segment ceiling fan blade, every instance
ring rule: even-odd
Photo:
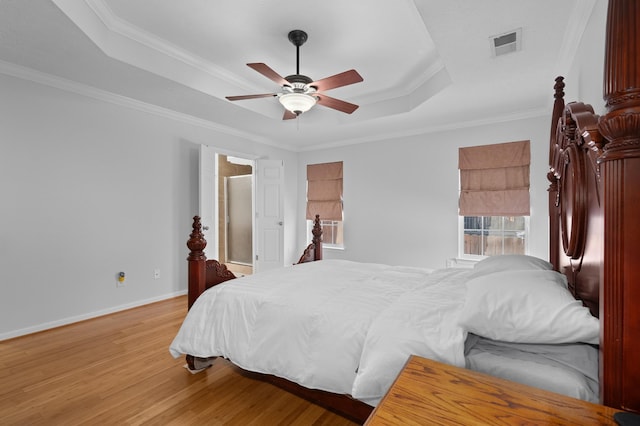
[[[296,114],[286,109],[284,111],[283,120],[295,119],[297,116]]]
[[[363,79],[358,72],[352,69],[311,83],[308,85],[316,87],[319,92],[356,83],[363,81]]]
[[[261,94],[249,95],[231,96],[227,96],[226,99],[230,100],[228,101],[233,101],[251,99],[269,97],[273,97],[278,95],[273,93],[269,93],[267,94]]]
[[[290,86],[290,83],[281,76],[267,65],[263,63],[248,63],[247,65],[256,71],[275,82],[281,86]]]
[[[323,94],[314,94],[317,98],[317,104],[343,112],[349,114],[353,113],[359,106],[354,104],[327,96]]]

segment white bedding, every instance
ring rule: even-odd
[[[536,387],[598,404],[599,400],[598,369],[598,348],[588,344],[581,343],[559,344],[528,344],[494,341],[469,334],[465,345],[466,361],[467,368],[494,376]]]
[[[463,367],[466,332],[458,325],[457,318],[464,303],[465,282],[470,270],[448,269],[433,271],[424,269],[360,263],[340,260],[323,260],[260,273],[226,282],[210,289],[197,299],[170,347],[173,357],[189,354],[200,357],[221,356],[247,370],[280,376],[309,388],[349,395],[375,406],[391,385],[411,353]]]

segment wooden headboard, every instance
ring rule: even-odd
[[[563,95],[564,82],[561,76],[556,79],[554,112],[551,129],[549,187],[550,241],[550,259],[556,269],[566,275],[575,296],[583,301],[601,321],[600,356],[600,391],[602,404],[640,413],[640,264],[640,111],[640,33],[637,29],[640,21],[640,2],[636,0],[609,0],[605,52],[604,85],[605,115],[597,116],[590,105],[577,102],[564,104]]]
[[[563,98],[564,77],[557,77],[555,87],[555,98],[549,158],[550,170],[548,177],[550,181],[549,196],[551,242],[550,259],[555,268],[567,276],[572,293],[589,307],[594,316],[599,316],[599,289],[602,252],[602,235],[603,231],[602,210],[602,181],[598,159],[602,154],[604,140],[597,127],[598,119],[590,105],[574,102],[565,106]]]

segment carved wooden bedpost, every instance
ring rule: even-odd
[[[638,247],[640,243],[640,30],[640,2],[636,0],[609,0],[606,37],[604,81],[604,96],[607,112],[600,120],[599,129],[608,141],[600,158],[604,189],[604,211],[605,221],[604,238],[605,252],[601,285],[601,299],[600,317],[602,322],[601,341],[601,364],[608,367],[600,374],[607,386],[601,392],[601,399],[605,405],[640,412],[640,314],[638,308],[640,297],[640,269],[638,265]]]
[[[188,258],[188,308],[192,306],[198,296],[205,290],[206,264],[206,257],[204,253],[204,249],[207,243],[201,231],[201,224],[199,216],[194,216],[193,221],[193,230],[187,243],[190,252]]]
[[[315,215],[314,225],[312,231],[313,236],[312,241],[305,249],[297,264],[305,263],[320,260],[322,260],[322,229],[319,215]]]
[[[314,260],[322,260],[323,256],[322,249],[322,229],[320,223],[320,218],[318,214],[316,214],[312,231],[313,237],[312,242],[315,247],[315,256]]]
[[[557,271],[559,268],[559,210],[558,199],[559,193],[557,173],[560,154],[560,148],[558,145],[558,131],[562,130],[557,128],[564,109],[564,94],[563,90],[565,86],[563,77],[560,76],[556,78],[554,98],[555,98],[552,117],[552,122],[550,139],[551,141],[549,155],[549,160],[550,170],[547,176],[550,184],[548,191],[549,200],[550,236],[550,261]]]

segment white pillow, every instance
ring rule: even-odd
[[[553,265],[547,261],[536,257],[525,255],[514,255],[503,255],[491,256],[480,261],[474,265],[474,271],[472,276],[475,277],[491,273],[509,270],[553,270]]]
[[[591,315],[589,310],[573,297],[567,288],[566,277],[558,272],[545,270],[519,270],[498,272],[477,277],[468,281],[465,304],[459,321],[461,326],[468,331],[490,339],[518,343],[540,343],[549,344],[581,342],[599,344],[599,320]]]

